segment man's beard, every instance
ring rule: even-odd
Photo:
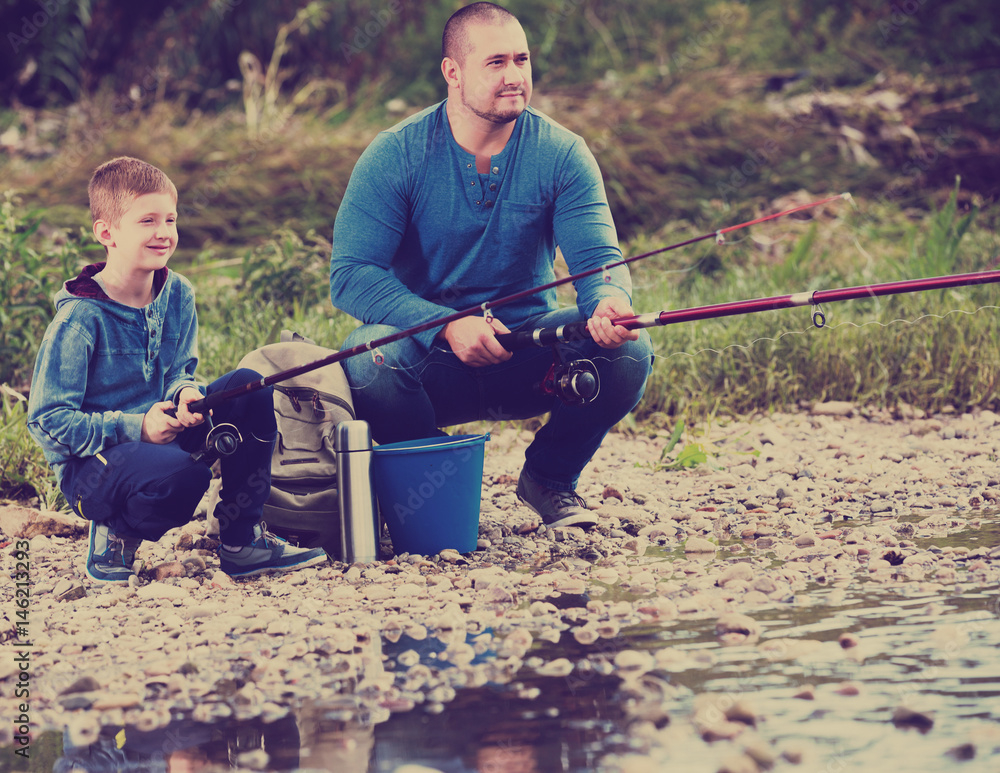
[[[495,124],[504,124],[509,123],[517,119],[524,112],[524,107],[515,107],[504,110],[498,110],[494,109],[486,110],[481,110],[472,105],[467,99],[463,91],[461,95],[462,102],[465,107],[478,117]],[[524,93],[522,89],[516,93],[523,97]],[[501,94],[496,97],[500,98]]]

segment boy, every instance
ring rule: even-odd
[[[203,415],[189,411],[189,404],[204,397],[194,377],[197,360],[197,322],[193,289],[188,281],[165,267],[177,245],[177,190],[163,171],[135,158],[119,157],[96,168],[88,189],[95,238],[106,247],[106,262],[88,266],[55,295],[56,314],[45,333],[36,360],[29,403],[28,428],[54,470],[66,499],[77,514],[91,521],[86,571],[93,580],[127,582],[141,540],[158,540],[166,532],[189,521],[211,480],[210,460],[191,457],[202,445],[210,425]],[[220,458],[223,483],[216,514],[220,522],[220,569],[233,577],[301,568],[325,561],[324,550],[293,547],[267,532],[261,521],[262,506],[270,491],[270,461],[276,434],[271,389],[262,389],[217,406],[211,419],[236,425],[243,439],[234,453]],[[254,371],[235,370],[208,386],[206,395],[261,379]]]

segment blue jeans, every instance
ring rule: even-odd
[[[62,483],[63,494],[79,516],[107,525],[120,536],[156,541],[169,530],[189,522],[213,477],[209,463],[192,460],[191,453],[201,448],[208,430],[207,422],[185,430],[170,444],[130,442],[107,448],[97,456],[73,459],[67,466]],[[246,545],[253,540],[253,528],[261,519],[263,505],[270,495],[270,462],[277,431],[270,386],[224,402],[212,409],[213,424],[231,423],[236,426],[244,440],[233,455],[221,457],[222,490],[215,514],[220,521],[220,537],[225,545]],[[260,381],[260,374],[243,368],[232,372],[209,385],[206,395]]]
[[[586,405],[569,406],[537,389],[553,362],[552,349],[533,347],[514,352],[507,362],[475,368],[464,365],[440,338],[429,352],[409,337],[379,348],[385,360],[381,365],[367,352],[343,361],[357,415],[369,423],[375,442],[385,443],[443,435],[438,428],[480,420],[497,421],[523,419],[551,412],[550,420],[539,430],[526,452],[525,470],[531,479],[554,490],[575,490],[580,475],[610,429],[640,402],[651,367],[652,346],[647,331],[641,330],[639,339],[615,349],[603,349],[589,338],[558,346],[564,363],[574,359],[592,359],[598,371],[601,389],[596,399]],[[581,320],[577,308],[566,308],[532,318],[523,328],[551,327]],[[364,325],[356,329],[343,344],[344,349],[394,334],[398,328],[382,325]]]

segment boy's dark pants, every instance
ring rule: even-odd
[[[117,535],[155,541],[169,530],[189,522],[213,477],[208,461],[193,461],[190,453],[201,448],[208,430],[207,422],[185,430],[172,443],[164,445],[135,441],[108,448],[97,456],[72,460],[67,466],[62,483],[63,492],[73,509],[83,517],[109,526]],[[236,426],[244,440],[233,455],[221,457],[222,488],[215,514],[220,524],[220,538],[225,545],[247,545],[253,540],[253,527],[261,520],[262,508],[270,493],[270,462],[277,433],[270,386],[226,401],[212,409],[213,424],[231,423]],[[213,382],[206,390],[207,395],[261,380],[259,373],[240,368]]]

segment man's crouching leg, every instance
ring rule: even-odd
[[[441,434],[436,426],[434,409],[422,383],[423,370],[428,359],[428,352],[412,338],[406,338],[384,346],[373,352],[360,354],[342,361],[351,390],[356,415],[370,424],[373,439],[378,443],[384,443],[430,437]],[[342,346],[346,349],[398,333],[398,328],[382,325],[364,325],[352,332]]]
[[[533,479],[551,488],[574,490],[580,474],[599,447],[610,429],[634,409],[641,399],[651,370],[652,344],[647,331],[641,330],[638,340],[628,342],[615,349],[604,349],[591,342],[575,344],[570,352],[564,353],[564,358],[590,359],[597,368],[601,390],[592,402],[581,405],[567,405],[557,401],[553,408],[550,421],[540,429],[526,453],[527,465]]]

